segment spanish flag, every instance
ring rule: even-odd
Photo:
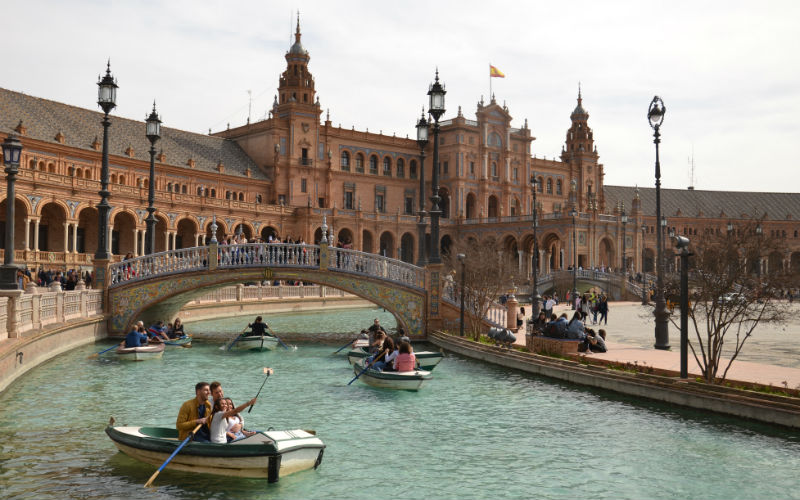
[[[492,65],[490,65],[490,77],[506,78],[505,77],[505,75],[497,68]]]

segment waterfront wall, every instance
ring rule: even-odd
[[[705,410],[800,429],[800,399],[716,386],[668,377],[639,373],[630,373],[582,363],[482,344],[441,332],[434,332],[428,335],[428,340],[438,346],[461,355],[506,367],[587,386],[691,408]]]

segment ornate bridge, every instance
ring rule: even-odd
[[[335,287],[362,297],[392,312],[409,335],[420,336],[425,334],[425,319],[440,311],[439,294],[433,293],[426,286],[433,278],[438,285],[439,271],[418,267],[398,260],[353,250],[331,247],[324,243],[320,245],[269,243],[234,245],[212,245],[175,250],[140,257],[113,264],[108,269],[108,301],[111,314],[109,331],[124,332],[138,319],[149,321],[172,316],[187,302],[214,289],[235,283],[269,280],[299,280]]]

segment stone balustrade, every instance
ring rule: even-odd
[[[21,290],[6,292],[6,296],[0,297],[0,340],[22,337],[27,333],[58,325],[71,320],[103,316],[103,290],[88,290],[62,291],[59,284],[46,288],[29,286],[25,293]]]

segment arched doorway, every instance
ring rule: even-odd
[[[790,260],[790,264],[792,273],[800,273],[800,252],[793,252],[791,255]]]
[[[512,236],[508,236],[504,238],[502,246],[504,257],[513,267],[513,269],[519,269],[519,257],[517,240]]]
[[[387,257],[394,258],[395,254],[394,249],[395,246],[394,241],[394,236],[388,231],[386,231],[381,234],[379,242],[379,254]]]
[[[499,214],[498,205],[498,200],[496,196],[490,195],[488,201],[488,217],[492,218],[496,218]]]
[[[465,209],[466,215],[464,216],[468,219],[473,219],[477,217],[476,206],[477,201],[476,196],[472,193],[468,193],[466,200]]]
[[[196,240],[197,228],[198,227],[195,221],[189,218],[184,218],[179,221],[177,225],[177,231],[175,243],[176,249],[193,247],[197,244]]]
[[[16,198],[14,208],[15,212],[14,219],[14,249],[25,249],[26,242],[24,241],[25,233],[25,220],[28,214],[26,204],[19,199]],[[6,206],[6,199],[0,202],[0,248],[5,248]]]
[[[274,227],[270,226],[266,226],[261,230],[260,235],[263,242],[268,242],[272,240],[277,239],[278,235],[277,231]],[[320,233],[320,240],[321,238],[321,229],[317,229]]]
[[[98,213],[96,208],[92,206],[86,206],[78,213],[78,222],[77,239],[75,247],[78,253],[95,253],[98,243]]]
[[[354,242],[354,238],[353,234],[351,230],[347,228],[344,228],[339,231],[336,243],[336,245],[343,245],[347,244],[352,246]]]
[[[599,261],[596,266],[607,269],[610,267],[614,268],[615,258],[615,253],[614,249],[613,244],[608,238],[602,238],[599,244]],[[584,264],[584,268],[586,267]]]
[[[362,240],[361,251],[369,253],[373,253],[374,244],[373,241],[373,236],[371,232],[366,229],[362,231]]]
[[[768,258],[768,264],[767,273],[772,274],[783,273],[783,262],[781,254],[778,252],[771,252]]]
[[[415,245],[414,236],[410,233],[407,232],[402,235],[401,239],[400,252],[400,259],[405,262],[410,263],[414,263],[414,251]]]
[[[62,252],[66,251],[64,244],[66,213],[65,209],[59,204],[51,202],[46,204],[42,207],[38,235],[38,248],[30,247],[36,250]]]
[[[128,212],[122,211],[115,214],[112,222],[111,245],[111,254],[116,255],[126,255],[129,253],[136,254],[136,220],[135,216]]]
[[[448,235],[446,234],[441,237],[440,244],[440,254],[443,255],[449,254],[453,244],[453,239]]]

